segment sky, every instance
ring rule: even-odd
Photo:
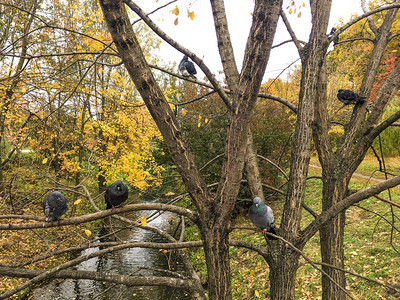
[[[210,69],[216,73],[222,70],[222,65],[220,61],[217,45],[210,4],[209,0],[181,0],[150,16],[168,35],[190,50],[203,60]],[[244,51],[251,24],[251,14],[253,10],[254,0],[225,0],[226,13],[237,65],[240,71],[242,63]],[[272,50],[265,75],[264,80],[276,77],[286,68],[298,58],[297,50],[291,42]],[[309,1],[304,0],[300,1],[295,0],[297,11],[295,15],[286,13],[299,40],[307,41],[311,27]],[[333,0],[329,25],[329,29],[338,23],[341,17],[346,23],[353,13],[362,14],[360,0]],[[161,45],[159,54],[163,61],[179,63],[183,55],[163,41]],[[144,11],[149,12],[159,6],[170,2],[170,0],[142,0],[136,1]],[[289,39],[289,35],[282,21],[280,19],[274,41],[274,45]],[[175,8],[177,4],[181,12],[178,16],[178,25],[174,25],[175,16],[171,11]],[[195,18],[191,21],[187,16],[187,9],[195,12]],[[300,6],[304,2],[306,7],[301,7],[301,18],[296,17]],[[288,6],[291,0],[284,0],[284,9]],[[204,74],[198,69],[198,78],[203,78]]]

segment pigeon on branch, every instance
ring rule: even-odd
[[[255,197],[253,200],[253,205],[249,209],[248,215],[252,223],[257,227],[256,231],[261,231],[267,238],[272,240],[276,240],[276,238],[266,235],[266,232],[268,232],[276,235],[274,217],[272,209],[264,203],[260,197]]]
[[[51,193],[44,199],[43,204],[43,209],[44,213],[46,216],[46,221],[55,221],[59,220],[61,216],[65,214],[68,210],[69,207],[67,198],[61,193],[59,191],[55,191]]]
[[[181,61],[178,66],[178,68],[181,74],[186,77],[191,77],[195,79],[197,78],[193,75],[197,74],[197,72],[193,63],[194,62],[189,61],[187,55],[185,55]]]
[[[126,185],[120,180],[118,180],[106,188],[105,197],[106,209],[115,209],[115,206],[117,206],[127,200],[128,196],[128,189]]]
[[[352,104],[358,104],[358,103],[362,104],[366,101],[366,97],[362,96],[361,96],[356,92],[351,90],[343,89],[339,89],[337,95],[337,97],[344,105],[337,110],[334,115],[335,116],[344,106]],[[367,112],[370,113],[372,112],[367,108],[366,107]]]
[[[337,98],[345,105],[360,103],[364,103],[366,101],[366,97],[361,96],[357,93],[355,91],[343,89],[339,89],[337,94]]]

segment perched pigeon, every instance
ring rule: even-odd
[[[192,77],[195,79],[197,78],[193,75],[197,74],[197,72],[193,63],[194,62],[189,61],[187,55],[185,55],[179,64],[179,66],[178,67],[181,74],[186,77]]]
[[[46,221],[55,221],[59,220],[61,216],[67,212],[69,207],[68,205],[68,201],[66,197],[58,191],[55,191],[51,193],[44,199],[43,205],[43,209],[44,213],[46,216]]]
[[[253,205],[249,209],[248,215],[252,223],[265,234],[265,232],[269,232],[276,235],[275,227],[275,223],[272,209],[268,206],[264,204],[264,203],[260,197],[255,197],[253,200]],[[267,235],[267,239],[277,239],[275,238]]]
[[[106,209],[111,209],[109,208],[115,209],[115,206],[117,206],[127,200],[128,196],[128,189],[126,185],[120,180],[118,180],[114,182],[114,183],[107,187],[105,194]]]
[[[339,89],[337,94],[337,98],[343,103],[346,105],[359,103],[363,103],[366,101],[366,97],[361,96],[357,93],[356,92],[351,90]]]
[[[329,38],[335,33],[337,29],[334,27],[332,27],[332,28],[329,34],[328,33],[328,38]],[[333,40],[333,45],[336,46],[334,45],[338,44],[339,40],[339,36],[336,36]]]

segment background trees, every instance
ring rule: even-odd
[[[34,151],[33,166],[51,178],[81,188],[84,192],[69,188],[70,192],[87,198],[86,204],[98,209],[92,197],[96,179],[100,190],[105,181],[123,177],[139,192],[158,184],[161,172],[173,174],[167,165],[159,166],[162,142],[166,145],[191,202],[192,211],[168,205],[129,205],[116,213],[140,209],[155,209],[170,210],[183,215],[197,226],[202,240],[186,244],[168,237],[172,245],[151,245],[160,248],[202,246],[207,268],[208,295],[210,299],[232,299],[229,246],[241,246],[258,252],[269,265],[270,297],[274,299],[295,299],[296,272],[306,244],[319,230],[323,269],[323,298],[345,298],[344,249],[345,210],[354,204],[400,183],[398,175],[373,186],[356,191],[349,191],[349,180],[376,137],[399,118],[400,112],[396,108],[384,111],[397,92],[400,80],[399,65],[394,46],[399,34],[395,30],[399,3],[379,6],[358,20],[368,20],[368,28],[353,21],[341,25],[333,36],[327,37],[331,0],[310,1],[312,30],[308,41],[299,41],[282,7],[282,1],[256,1],[242,67],[239,71],[234,57],[223,0],[210,1],[226,84],[221,84],[198,56],[169,38],[134,1],[101,0],[100,4],[112,38],[102,27],[101,15],[94,3],[84,2],[82,15],[76,16],[76,2],[52,7],[55,13],[61,10],[62,22],[33,13],[40,8],[39,2],[32,8],[21,39],[9,36],[12,52],[2,60],[14,67],[12,56],[18,56],[20,62],[13,72],[19,76],[3,75],[10,88],[4,90],[3,139],[12,145],[12,150],[3,151],[3,162],[10,163],[16,151],[27,146]],[[285,195],[278,240],[268,242],[266,248],[230,238],[233,228],[231,217],[239,194],[249,198],[261,191],[262,182],[271,190]],[[200,86],[189,83],[182,87],[154,73],[148,64],[158,63],[151,50],[158,45],[151,30],[193,60],[206,76],[209,82]],[[299,53],[302,67],[285,81],[279,80],[262,84],[279,16],[283,20]],[[313,146],[317,151],[322,170],[321,208],[315,212],[305,205],[309,162]],[[355,89],[368,97],[375,84],[374,102],[367,104],[372,113],[366,114],[364,105],[358,105],[336,115],[331,108],[338,87]],[[191,268],[190,276],[183,281],[162,278],[163,284],[190,290],[194,298],[206,298],[197,275]],[[61,221],[58,225],[79,224],[108,216],[115,212],[97,212]],[[256,149],[272,167],[268,175],[259,176]],[[39,54],[27,53],[28,36],[45,42],[32,45],[40,48]],[[7,209],[17,211],[13,195],[2,189]],[[43,227],[42,223],[21,223],[7,229],[24,229]],[[14,112],[20,112],[22,106],[26,121],[21,121],[18,114],[6,114],[15,102]],[[54,269],[45,274],[33,274],[35,283],[58,271]],[[249,183],[249,191],[241,189],[244,169]],[[145,21],[134,25],[127,9]],[[112,245],[102,252],[117,250],[130,245]],[[313,216],[313,220],[304,224],[304,209]],[[338,35],[339,43],[327,54],[330,44]],[[369,46],[365,47],[359,39],[363,33]],[[272,134],[275,147],[265,140]],[[7,91],[18,88],[21,97]],[[10,268],[1,270],[17,277]],[[43,222],[40,217],[24,217]],[[78,260],[72,261],[62,267],[72,266]],[[138,223],[124,219],[130,226]],[[137,89],[131,87],[128,74]],[[29,30],[38,35],[25,35]],[[291,134],[291,147],[286,149]],[[149,154],[159,152],[155,159]],[[18,9],[19,13],[26,14],[26,10]],[[39,202],[40,194],[33,200]]]

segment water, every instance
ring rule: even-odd
[[[65,280],[54,280],[48,284],[35,290],[33,299],[38,300],[74,299],[78,300],[109,299],[119,299],[128,300],[132,299],[143,300],[147,299],[156,300],[190,299],[190,295],[181,290],[165,287],[151,286],[153,287],[129,287],[91,280],[76,280],[69,279]],[[153,269],[164,269],[173,271],[177,271],[181,274],[186,275],[184,268],[181,262],[177,260],[176,256],[172,251],[165,254],[157,249],[139,248],[131,248],[89,259],[77,266],[77,270],[109,272],[113,274],[167,276],[163,273]],[[128,241],[140,241],[165,242],[162,238],[150,231],[137,228],[127,230],[123,230],[112,236],[117,240]],[[161,228],[171,234],[175,232],[178,225],[179,221],[175,214],[165,212],[147,224],[154,227]],[[134,212],[124,216],[132,220],[136,220],[143,216],[148,216],[152,213],[148,211],[144,212]],[[115,228],[125,226],[120,221],[113,220],[111,225]],[[91,252],[95,252],[99,248],[92,248],[82,252],[81,255],[85,255]],[[110,221],[107,218],[104,222],[108,226]]]

